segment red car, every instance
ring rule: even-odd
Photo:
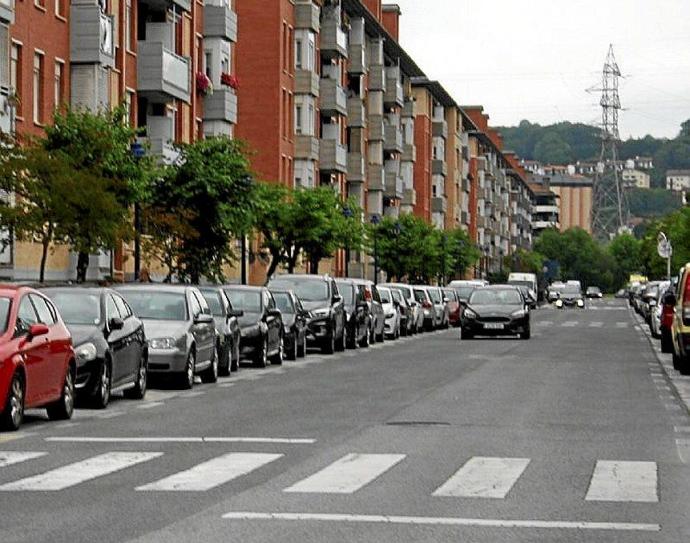
[[[461,311],[461,307],[459,299],[455,290],[451,288],[444,288],[443,293],[444,297],[448,299],[447,305],[449,312],[449,325],[456,327],[460,326]]]
[[[0,285],[0,429],[17,430],[22,424],[25,408],[46,407],[50,420],[68,419],[72,416],[75,396],[74,381],[76,370],[75,357],[69,332],[52,302],[34,289],[16,286]]]

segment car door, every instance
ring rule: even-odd
[[[341,296],[340,302],[339,300],[334,306],[334,313],[336,317],[336,334],[339,338],[339,336],[344,333],[345,323],[345,317],[344,302]],[[334,280],[330,280],[330,286],[331,300],[340,295],[336,282]]]
[[[268,330],[268,348],[269,352],[273,352],[278,349],[281,335],[282,319],[275,314],[273,314],[276,308],[275,300],[272,295],[268,290],[264,290],[262,296],[266,314],[266,322]]]
[[[29,297],[35,308],[39,322],[46,325],[49,331],[44,337],[45,353],[46,359],[45,366],[47,375],[46,376],[50,383],[50,390],[49,394],[53,397],[57,397],[61,394],[65,375],[66,360],[65,356],[69,350],[69,344],[65,341],[64,330],[57,330],[55,326],[57,322],[57,312],[43,296],[33,293]]]
[[[378,334],[383,333],[385,322],[383,308],[379,292],[375,285],[373,285],[369,288],[371,288],[372,294],[372,308],[375,316],[376,322],[376,333]]]
[[[123,298],[115,293],[110,293],[124,322],[122,331],[126,341],[126,371],[124,377],[125,382],[133,382],[138,376],[139,365],[142,357],[145,346],[145,340],[143,328],[143,324],[134,316],[132,310]]]
[[[125,329],[113,329],[110,322],[114,319],[124,320],[119,311],[112,296],[106,292],[101,296],[101,303],[103,304],[105,312],[105,323],[104,334],[106,338],[111,359],[112,373],[112,386],[117,387],[122,383],[128,374],[127,364],[127,339]]]
[[[192,313],[194,320],[193,328],[196,330],[196,338],[198,361],[208,362],[212,360],[213,354],[215,335],[215,324],[212,320],[210,323],[197,323],[196,320],[200,314],[204,314],[211,315],[210,309],[206,301],[201,294],[191,289],[190,293],[192,301]]]
[[[63,383],[55,384],[57,371],[50,367],[51,360],[49,342],[49,334],[29,339],[28,334],[31,325],[39,323],[39,319],[34,306],[28,294],[21,297],[18,307],[17,320],[15,331],[15,337],[24,338],[20,343],[20,354],[23,359],[26,372],[26,405],[40,404],[45,400],[54,396],[56,388],[60,389]]]

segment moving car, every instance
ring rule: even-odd
[[[561,282],[555,282],[547,287],[546,298],[548,303],[555,303],[560,297],[560,290],[566,285]]]
[[[586,289],[586,297],[590,299],[600,299],[604,296],[600,288],[596,286],[591,286]]]
[[[415,299],[420,305],[422,309],[423,326],[419,329],[429,331],[434,330],[436,323],[436,312],[426,286],[420,285],[414,285],[413,288]]]
[[[60,313],[71,335],[76,356],[77,370],[75,385],[77,399],[85,401],[94,407],[102,409],[108,406],[112,391],[123,390],[126,397],[140,400],[146,395],[148,349],[143,323],[133,312],[125,300],[116,292],[108,288],[89,288],[65,287],[41,289],[43,293],[50,298]]]
[[[386,336],[392,339],[396,339],[400,336],[401,320],[399,308],[399,302],[394,300],[391,290],[387,287],[378,287],[379,294],[384,311],[385,321],[385,325],[384,332]]]
[[[559,288],[559,297],[555,302],[555,306],[560,309],[567,307],[576,307],[582,309],[585,307],[584,299],[580,287],[574,284],[566,284]]]
[[[368,304],[365,297],[365,286],[356,284],[353,280],[348,279],[337,279],[336,282],[338,289],[343,299],[345,310],[347,323],[346,328],[346,342],[348,348],[364,347],[368,347],[370,343],[371,317]]]
[[[0,428],[13,431],[19,429],[23,421],[25,409],[31,408],[46,407],[50,420],[70,419],[73,413],[75,394],[76,360],[69,332],[53,303],[37,291],[26,287],[2,285],[0,289]]]
[[[399,291],[405,299],[410,310],[410,324],[409,329],[411,333],[415,334],[422,330],[424,324],[423,320],[424,318],[421,306],[415,299],[413,290],[410,285],[399,283],[386,283],[381,286],[386,286],[392,289]]]
[[[311,315],[308,325],[307,339],[308,343],[321,348],[323,353],[332,354],[337,350],[341,351],[346,349],[345,311],[343,299],[339,292],[334,279],[327,275],[286,274],[274,277],[268,284],[269,289],[282,290],[292,290],[301,301],[305,309],[309,311]]]
[[[369,307],[369,311],[371,316],[370,343],[381,342],[385,341],[385,335],[384,331],[385,323],[385,317],[377,285],[372,281],[364,279],[351,279],[354,283],[364,288],[365,299]]]
[[[529,305],[530,309],[536,309],[538,305],[537,301],[536,294],[533,290],[528,287],[524,285],[517,285],[517,289],[518,288],[522,294],[527,304]]]
[[[520,291],[512,285],[498,285],[478,288],[473,291],[463,312],[461,327],[461,339],[472,339],[476,336],[481,335],[493,336],[498,335],[518,335],[522,339],[530,339],[531,335],[530,314],[529,308]]]
[[[530,296],[534,301],[534,307],[536,307],[538,296],[538,282],[536,274],[532,273],[526,273],[514,272],[509,274],[507,283],[510,285],[521,286],[528,288],[530,292]]]
[[[218,374],[218,358],[215,323],[207,302],[198,289],[188,285],[158,285],[142,284],[117,286],[115,290],[123,296],[137,317],[143,321],[148,343],[148,368],[149,376],[171,376],[179,388],[188,389],[193,387],[195,375],[199,375],[204,383],[216,382]]]
[[[243,316],[243,311],[234,309],[222,288],[217,286],[206,286],[198,288],[208,304],[214,319],[217,335],[219,360],[218,365],[218,373],[222,376],[228,376],[233,371],[238,371],[241,354],[241,348],[240,344],[241,338],[240,324],[238,319]]]
[[[455,327],[459,326],[462,309],[459,299],[455,290],[451,288],[444,288],[442,290],[444,297],[447,301],[446,305],[448,310],[448,320],[449,324]]]
[[[482,280],[453,280],[448,285],[448,287],[453,289],[457,294],[459,302],[463,307],[466,306],[469,297],[474,289],[482,286],[486,286],[486,282]]]
[[[243,315],[239,317],[241,354],[250,356],[255,366],[263,368],[272,363],[278,365],[282,364],[284,348],[283,337],[284,332],[283,327],[282,315],[276,304],[275,299],[267,288],[254,286],[228,285],[221,287],[235,309],[243,311]]]
[[[296,360],[297,358],[306,356],[307,348],[307,324],[310,317],[309,312],[304,309],[300,300],[292,291],[288,291],[270,290],[281,313],[284,330],[284,352],[288,360]]]

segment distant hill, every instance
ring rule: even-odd
[[[506,149],[515,151],[521,158],[537,160],[543,163],[562,164],[594,160],[598,157],[600,150],[599,128],[581,123],[563,122],[544,126],[524,120],[516,127],[497,127],[503,136]],[[654,158],[655,169],[652,173],[652,186],[663,187],[666,169],[681,169],[690,168],[690,120],[682,123],[679,135],[672,140],[655,138],[649,135],[639,139],[631,138],[621,143],[620,149],[621,159],[632,158],[636,156],[650,156]]]

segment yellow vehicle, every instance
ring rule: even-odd
[[[687,263],[680,271],[676,295],[674,300],[668,300],[674,302],[674,308],[673,323],[671,327],[671,336],[673,347],[673,365],[675,369],[683,374],[690,374],[690,263]]]

